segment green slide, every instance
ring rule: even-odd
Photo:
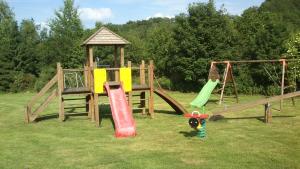
[[[191,106],[200,108],[205,105],[210,97],[210,96],[212,92],[219,82],[219,80],[213,81],[210,79],[209,80],[204,86],[201,90],[197,97],[190,103]]]

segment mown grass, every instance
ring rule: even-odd
[[[273,120],[271,124],[264,124],[261,120],[263,113],[263,105],[245,111],[227,114],[223,120],[207,123],[207,137],[204,141],[194,136],[194,131],[187,125],[187,119],[172,113],[173,111],[167,104],[157,97],[155,99],[155,118],[151,119],[139,113],[134,114],[137,125],[138,135],[134,138],[118,139],[114,138],[114,131],[109,112],[104,118],[100,128],[96,128],[85,116],[69,116],[65,122],[60,122],[55,118],[51,118],[28,125],[24,123],[24,106],[34,94],[30,93],[22,93],[18,94],[0,94],[0,168],[38,168],[98,168],[126,168],[130,169],[137,168],[151,168],[155,169],[166,168],[174,169],[203,168],[263,168],[267,169],[286,168],[300,168],[300,99],[296,100],[295,108],[289,100],[285,101],[283,112],[273,111]],[[191,111],[194,110],[187,105],[196,95],[196,93],[187,93],[171,92],[169,93]],[[207,107],[208,112],[219,107],[215,102],[218,96],[213,96]],[[55,101],[43,114],[50,114],[57,113],[57,105]],[[241,102],[248,102],[259,98],[262,96],[241,96]],[[225,107],[234,104],[234,98],[226,98]]]

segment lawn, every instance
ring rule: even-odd
[[[101,109],[108,115],[104,117],[100,128],[96,128],[85,116],[69,116],[65,122],[59,122],[56,117],[30,124],[24,124],[24,106],[34,94],[30,93],[21,93],[19,94],[0,94],[0,168],[32,169],[51,168],[68,168],[72,169],[81,168],[126,168],[130,169],[149,168],[157,169],[164,168],[176,169],[203,168],[232,168],[236,169],[245,168],[262,168],[266,169],[287,168],[300,168],[300,99],[295,100],[297,106],[293,107],[290,100],[286,100],[282,112],[273,111],[273,120],[271,124],[266,124],[261,121],[263,114],[263,106],[258,106],[245,111],[226,114],[225,118],[219,121],[207,123],[207,137],[204,141],[194,136],[193,130],[189,127],[186,119],[179,115],[175,115],[170,107],[159,98],[155,96],[155,117],[152,119],[139,113],[134,114],[137,126],[138,135],[134,138],[118,139],[114,138],[114,131],[109,110]],[[168,92],[192,112],[189,103],[196,95],[196,93],[190,93]],[[214,95],[207,106],[208,112],[220,106],[215,103],[218,96]],[[44,114],[52,114],[57,112],[57,103],[53,102],[46,110]],[[257,99],[263,96],[241,96],[241,102],[246,102]],[[234,104],[234,98],[226,98],[225,107]]]

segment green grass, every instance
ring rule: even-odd
[[[126,168],[130,169],[141,168],[151,168],[155,169],[166,168],[174,169],[203,168],[232,168],[236,169],[243,168],[262,168],[266,169],[287,168],[300,168],[300,99],[296,100],[296,107],[292,106],[290,100],[285,101],[284,110],[281,112],[273,111],[273,123],[265,124],[257,118],[263,116],[263,105],[245,111],[227,114],[223,120],[207,123],[207,138],[203,140],[193,136],[193,130],[187,125],[187,119],[171,113],[172,109],[164,102],[156,96],[155,105],[156,112],[153,120],[139,113],[134,114],[137,125],[138,135],[134,138],[118,139],[114,138],[114,129],[109,114],[103,119],[101,127],[97,128],[84,116],[71,116],[64,122],[59,122],[57,118],[52,118],[28,125],[24,123],[24,106],[34,94],[30,93],[22,93],[18,94],[0,94],[0,168],[15,168],[19,169],[64,168]],[[193,110],[187,105],[197,95],[193,93],[184,94],[176,92],[169,93],[191,111]],[[54,101],[44,113],[49,114],[57,113],[57,105]],[[223,106],[218,106],[214,101],[218,97],[214,95],[206,110],[212,110]],[[246,102],[260,98],[262,96],[241,96],[241,102]],[[229,106],[235,102],[232,98],[228,98],[225,104]]]

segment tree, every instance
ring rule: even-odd
[[[49,25],[51,29],[50,32],[49,46],[50,49],[49,54],[53,59],[54,63],[57,62],[62,62],[63,66],[70,68],[71,67],[75,67],[82,66],[85,58],[83,54],[83,50],[80,46],[82,42],[83,32],[83,27],[79,17],[78,10],[74,6],[74,0],[64,0],[64,7],[55,12],[55,18],[51,20]]]
[[[275,13],[282,17],[285,22],[285,23],[291,31],[299,31],[300,23],[300,5],[299,0],[283,0],[285,1],[279,0],[265,0],[260,7],[261,10],[269,12]]]
[[[13,12],[11,10],[6,2],[2,0],[0,0],[0,91],[8,91],[10,87],[10,85],[13,81],[14,79],[13,75],[14,73],[14,63],[13,61],[16,54],[16,49],[18,41],[17,36],[18,38],[18,32],[17,23],[15,20]]]
[[[293,62],[289,62],[288,68],[289,68],[287,72],[288,76],[288,81],[290,85],[295,87],[296,90],[298,85],[299,87],[300,81],[300,32],[293,34],[286,44],[287,49],[287,53],[286,55],[288,59],[296,59],[299,61]]]
[[[174,21],[172,20],[166,19],[162,19],[162,21],[156,26],[149,30],[147,36],[147,41],[146,39],[147,44],[146,49],[151,56],[148,56],[155,61],[156,71],[156,73],[160,76],[167,75],[167,72],[166,65],[168,61],[168,58],[171,58],[171,52],[173,49],[174,40],[173,37],[173,33]]]
[[[32,19],[30,20],[24,20],[21,22],[20,29],[20,42],[18,46],[18,52],[16,62],[16,69],[17,71],[21,71],[24,73],[29,73],[34,75],[37,76],[39,72],[39,62],[38,49],[39,39],[39,35],[37,32],[35,24],[33,20]]]
[[[238,32],[239,36],[238,45],[240,58],[246,60],[273,59],[279,59],[284,52],[284,41],[288,38],[288,33],[287,29],[279,16],[273,13],[264,11],[256,7],[251,7],[243,12],[241,16],[236,19],[236,28]],[[252,88],[255,86],[262,92],[267,91],[271,85],[275,89],[278,84],[280,80],[280,76],[276,72],[280,73],[280,65],[278,64],[274,65],[270,64],[253,64],[245,67],[238,73],[243,74],[248,71],[247,75],[239,76],[244,78],[236,80],[243,85]],[[265,71],[267,70],[271,71],[270,75]],[[271,93],[276,94],[272,92]]]
[[[217,11],[214,5],[214,1],[211,0],[207,3],[194,3],[189,5],[188,14],[183,14],[176,16],[175,21],[176,25],[174,31],[174,49],[167,65],[167,66],[170,71],[170,76],[175,89],[188,90],[199,90],[199,87],[205,83],[207,77],[209,65],[208,65],[210,60],[217,59],[231,59],[233,54],[235,41],[235,35],[233,23],[230,16],[229,16],[222,10]]]

